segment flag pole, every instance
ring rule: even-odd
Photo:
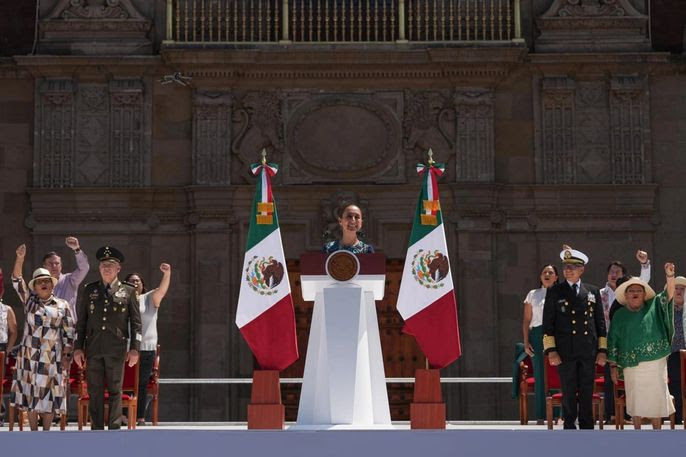
[[[415,369],[415,379],[413,397],[413,401],[410,405],[410,421],[411,429],[446,429],[446,409],[445,404],[442,399],[440,380],[440,372],[438,368],[431,369],[428,358],[425,354],[425,369]],[[428,157],[426,174],[431,174],[431,168],[435,163],[433,156],[433,152],[430,147],[427,152]]]

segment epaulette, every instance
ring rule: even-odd
[[[135,285],[126,281],[121,281],[121,284],[129,286],[135,289],[136,287]]]
[[[85,288],[91,286],[97,286],[97,284],[101,281],[97,280],[99,281],[94,281],[86,284],[84,287]]]

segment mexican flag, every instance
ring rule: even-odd
[[[298,359],[298,353],[294,310],[276,209],[272,194],[271,179],[277,172],[278,166],[263,160],[261,164],[251,164],[251,173],[259,177],[251,214],[248,237],[241,278],[241,285],[237,310],[236,323],[262,369],[282,370]]]
[[[456,360],[461,354],[456,304],[443,222],[438,193],[437,178],[443,173],[444,165],[430,161],[428,166],[417,164],[417,171],[422,178],[423,182],[414,220],[397,303],[397,309],[405,321],[403,332],[414,336],[432,368],[442,368]]]

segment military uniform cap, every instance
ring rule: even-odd
[[[560,257],[563,263],[566,264],[586,265],[589,260],[588,256],[580,251],[571,248],[569,249],[563,249],[560,253]]]
[[[117,249],[113,247],[109,246],[104,246],[97,250],[96,256],[99,261],[115,261],[119,263],[123,263],[124,259],[124,255]]]

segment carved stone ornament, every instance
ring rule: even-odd
[[[548,10],[536,22],[541,33],[536,42],[536,51],[549,52],[637,52],[650,50],[650,42],[647,36],[648,17],[635,9],[628,0],[555,0]]]
[[[133,6],[129,0],[61,0],[46,19],[53,19],[59,17],[65,19],[127,19],[131,18],[140,19],[144,19]]]
[[[40,53],[116,55],[152,54],[152,41],[147,37],[153,23],[138,12],[130,0],[60,0],[47,16],[41,18],[39,25],[39,34],[38,49]]]
[[[597,17],[620,16],[638,16],[641,14],[626,0],[556,0],[551,7],[542,17]]]
[[[302,104],[290,117],[287,124],[288,153],[297,168],[305,172],[311,180],[346,181],[375,180],[384,175],[385,171],[397,164],[397,157],[401,149],[401,130],[398,120],[388,107],[365,96],[343,95],[337,96],[318,97]]]

